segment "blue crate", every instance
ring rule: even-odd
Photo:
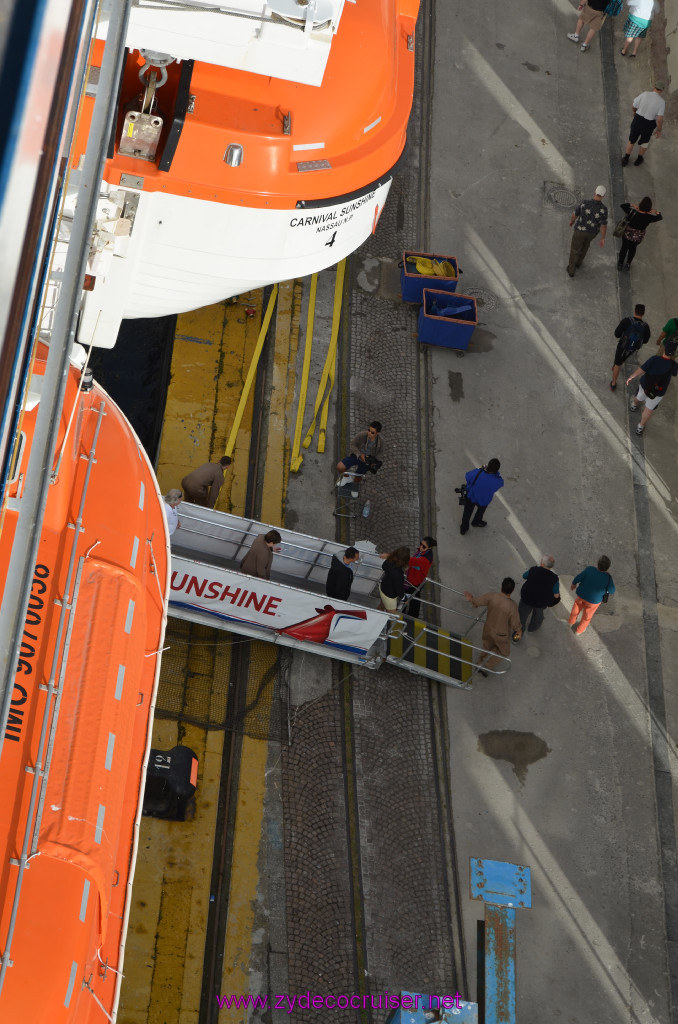
[[[448,291],[425,289],[423,293],[423,304],[419,314],[418,327],[418,340],[422,343],[461,350],[468,348],[473,332],[478,323],[476,300],[472,297],[459,294],[452,294]],[[454,309],[454,315],[449,315],[450,309]]]
[[[401,271],[401,290],[403,302],[421,303],[423,299],[423,289],[428,288],[433,288],[450,292],[456,291],[460,271],[456,257],[415,252],[404,252]],[[448,261],[453,265],[457,274],[456,278],[447,278],[436,275],[423,275],[417,272],[415,265],[407,261],[407,257],[424,257],[431,260]]]

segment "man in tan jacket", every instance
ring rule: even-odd
[[[500,659],[490,655],[497,654],[507,658],[510,654],[512,634],[519,640],[522,634],[518,607],[509,595],[515,590],[515,581],[507,576],[502,582],[501,593],[489,592],[475,598],[469,591],[463,592],[466,599],[475,607],[487,606],[487,611],[482,636],[482,644],[485,650],[478,660],[480,666],[487,658],[486,667],[490,669],[500,663]],[[483,669],[479,669],[482,676],[489,675]]]
[[[224,481],[224,471],[231,463],[231,457],[224,456],[216,463],[207,463],[195,469],[184,477],[181,482],[186,501],[205,507],[214,508]]]
[[[278,531],[273,529],[264,534],[260,534],[256,536],[249,550],[240,563],[241,572],[264,579],[269,580],[274,551],[281,550],[275,546],[281,542],[281,536]]]

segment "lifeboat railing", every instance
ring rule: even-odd
[[[45,690],[45,700],[35,763],[25,767],[32,775],[29,803],[19,859],[11,862],[17,869],[15,886],[5,948],[0,959],[0,994],[3,986],[7,968],[11,963],[11,949],[19,908],[22,883],[30,859],[38,853],[39,832],[42,818],[66,669],[75,609],[77,602],[82,568],[89,551],[76,561],[78,543],[89,482],[96,455],[96,447],[105,411],[105,401],[101,400],[86,469],[76,520],[68,525],[71,531],[71,547],[63,593],[59,599],[60,609],[53,655]]]

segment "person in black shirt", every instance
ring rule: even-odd
[[[559,578],[552,570],[555,560],[552,555],[544,555],[539,566],[533,566],[522,575],[525,581],[521,589],[519,604],[519,614],[522,631],[525,632],[529,618],[530,622],[527,632],[536,632],[543,623],[545,609],[559,602],[560,598],[559,589]]]
[[[617,381],[620,367],[631,354],[649,341],[651,333],[649,325],[642,319],[645,312],[645,306],[641,304],[635,304],[633,317],[626,317],[621,320],[614,333],[618,341],[614,358],[614,364],[612,370],[612,376],[609,387],[614,392],[617,387]]]
[[[380,600],[379,609],[394,612],[397,608],[397,601],[405,595],[405,571],[408,567],[410,556],[410,549],[402,545],[390,553],[379,555],[384,559],[383,572],[379,588]]]
[[[644,402],[644,407],[640,422],[636,428],[636,434],[642,435],[646,424],[653,412],[661,402],[668,389],[671,379],[678,374],[678,364],[673,360],[678,348],[678,341],[671,340],[664,343],[664,354],[652,356],[635,371],[627,380],[627,387],[633,379],[642,375],[637,394],[630,402],[630,411],[637,411],[640,402]]]
[[[333,555],[326,582],[326,594],[331,598],[347,601],[349,600],[354,575],[352,565],[359,561],[359,551],[354,547],[349,547],[345,550],[342,560]]]
[[[628,270],[636,252],[637,247],[644,238],[647,226],[651,223],[661,221],[663,218],[661,213],[652,208],[652,198],[645,196],[638,205],[626,203],[621,203],[621,208],[628,217],[628,223],[622,237],[622,245],[619,253],[617,267],[619,271]]]

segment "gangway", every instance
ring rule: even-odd
[[[342,557],[346,545],[183,502],[178,508],[179,527],[172,537],[172,568],[170,592],[170,615],[374,669],[386,662],[457,688],[469,688],[478,669],[477,658],[486,652],[468,637],[483,617],[417,596],[429,619],[438,616],[443,624],[378,609],[378,589],[383,563],[371,541],[356,542],[361,557],[355,568],[350,602],[329,599],[324,588],[332,556]],[[275,528],[282,538],[274,553],[269,581],[242,573],[238,567],[257,536]],[[493,675],[502,675],[510,666],[509,658],[500,658],[497,668],[484,670]],[[459,592],[429,580],[430,585],[463,598]]]

